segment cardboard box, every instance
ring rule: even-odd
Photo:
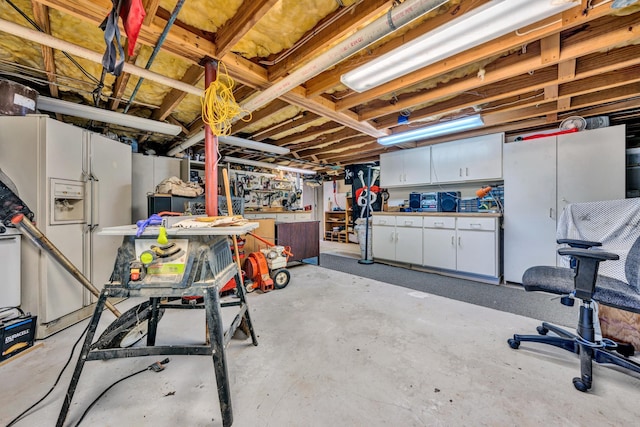
[[[258,228],[253,231],[252,233],[270,242],[275,244],[275,219],[253,219],[249,222],[256,222],[260,224]],[[269,247],[267,245],[249,235],[241,236],[246,239],[244,247],[245,256],[248,256],[250,253],[259,251],[261,249]]]
[[[0,361],[7,359],[33,346],[35,337],[37,321],[37,316],[26,315],[9,321],[0,323],[0,336],[2,340],[2,351],[0,354]]]

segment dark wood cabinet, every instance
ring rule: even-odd
[[[320,251],[319,244],[320,236],[319,221],[306,221],[302,222],[284,222],[276,223],[276,244],[283,246],[290,246],[294,257],[289,260],[300,261],[304,259],[316,257],[319,264],[319,255]]]

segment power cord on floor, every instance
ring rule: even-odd
[[[164,366],[170,362],[169,358],[163,359],[165,360],[155,362],[145,368],[131,374],[118,380],[105,389],[86,409],[83,413],[80,418],[77,422],[74,427],[78,427],[83,420],[87,414],[98,401],[112,388],[121,382],[132,377],[149,370],[153,370],[155,372],[159,372],[164,370]]]
[[[74,344],[72,349],[66,362],[62,369],[58,375],[53,385],[45,395],[40,399],[8,423],[6,427],[10,427],[22,419],[22,417],[30,411],[48,397],[53,391],[59,382],[62,376],[66,369],[69,365],[72,359],[77,346],[80,342],[88,330],[89,324],[88,324],[82,333]]]

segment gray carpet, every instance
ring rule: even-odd
[[[493,285],[436,274],[423,272],[377,263],[367,265],[358,263],[357,259],[322,253],[320,257],[320,267],[352,274],[411,289],[452,299],[545,321],[574,329],[577,325],[579,303],[572,307],[567,307],[561,304],[557,296],[538,292],[527,292],[522,288],[515,286]],[[535,334],[535,331],[521,331],[526,334],[531,333]]]

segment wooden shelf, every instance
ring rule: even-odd
[[[347,198],[347,209],[342,211],[328,211],[324,212],[324,240],[345,243],[349,243],[349,233],[353,231],[352,224],[352,218],[351,199]]]

